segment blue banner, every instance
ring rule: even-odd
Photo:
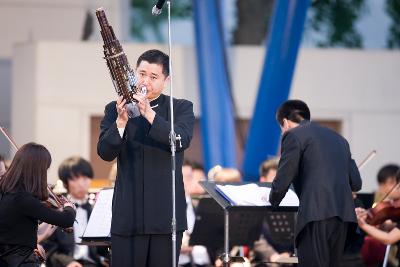
[[[266,45],[267,51],[265,57],[262,75],[259,86],[257,98],[252,120],[250,124],[243,164],[244,179],[250,181],[259,179],[258,169],[260,164],[266,159],[277,154],[280,140],[280,129],[275,119],[275,113],[280,104],[288,99],[293,74],[299,47],[302,37],[307,10],[311,0],[286,0],[284,1],[276,0],[270,30],[270,35]]]
[[[236,142],[232,100],[231,95],[229,78],[226,61],[225,46],[220,9],[220,1],[210,0],[203,0],[199,1],[195,0],[193,3],[193,8],[195,29],[197,62],[198,70],[199,92],[201,103],[201,134],[203,145],[204,166],[206,171],[218,164],[224,167],[236,167]]]

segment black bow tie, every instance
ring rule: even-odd
[[[81,204],[75,203],[75,207],[78,208],[80,207],[84,209],[86,206],[87,208],[88,202],[86,202]]]

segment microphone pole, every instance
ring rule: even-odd
[[[168,15],[168,36],[169,58],[169,63],[170,85],[170,116],[171,126],[170,139],[171,153],[172,187],[172,219],[171,223],[172,231],[172,266],[175,267],[177,266],[177,261],[176,234],[177,236],[176,229],[176,154],[175,156],[176,148],[176,141],[179,140],[180,142],[180,136],[177,137],[174,128],[174,117],[173,94],[173,76],[172,61],[171,56],[172,58],[171,29],[171,4],[169,0],[167,1]]]
[[[172,244],[172,266],[176,267],[177,265],[176,230],[176,167],[176,143],[177,139],[180,143],[181,136],[176,134],[174,128],[174,119],[173,96],[173,71],[172,67],[171,34],[171,4],[169,0],[167,1],[168,13],[168,36],[169,58],[169,65],[170,87],[170,126],[171,128],[169,136],[170,143],[171,149],[171,156],[172,188],[172,215],[171,226],[172,234],[171,238]],[[165,0],[158,0],[155,6],[153,7],[152,12],[153,15],[157,15],[161,14],[163,3],[164,5]]]

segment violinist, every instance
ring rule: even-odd
[[[374,212],[374,209],[368,210],[370,211],[360,208],[356,208],[356,212],[359,226],[362,230],[372,237],[384,244],[387,245],[397,244],[399,247],[400,235],[400,219],[397,212],[400,208],[400,176],[398,170],[396,179],[398,183],[394,185],[394,188],[387,197],[383,202],[378,203],[378,205],[388,207],[390,206],[391,210],[396,212],[391,213],[387,212],[384,219],[388,219],[395,223],[396,226],[389,230],[390,231],[385,231],[372,224],[370,218],[368,218],[368,213]],[[400,259],[400,254],[398,250],[397,258]],[[380,208],[384,212],[389,209]],[[388,224],[389,220],[384,223]],[[378,207],[376,205],[375,209]]]
[[[61,210],[52,209],[42,202],[48,200],[47,181],[47,171],[51,162],[51,157],[49,152],[44,146],[34,143],[28,143],[21,147],[17,152],[9,168],[5,173],[0,180],[0,266],[19,267],[33,267],[40,266],[40,261],[37,255],[34,251],[37,246],[37,233],[39,220],[53,225],[57,225],[66,228],[72,226],[75,218],[75,211],[73,206],[70,202],[65,203]]]
[[[396,164],[387,164],[380,168],[380,169],[377,175],[378,189],[375,193],[374,196],[374,203],[376,203],[382,200],[387,194],[396,184],[396,174],[400,167]]]

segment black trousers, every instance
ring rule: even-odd
[[[172,266],[172,247],[171,234],[160,234],[125,236],[121,236],[112,234],[111,239],[111,267],[167,267]],[[176,262],[178,262],[182,239],[183,232],[178,232],[176,239]]]
[[[340,261],[343,254],[347,234],[348,224],[337,217],[333,217],[325,220],[312,222],[308,223],[299,234],[297,241],[297,251],[299,262],[298,267],[332,267],[339,266]]]
[[[25,246],[17,245],[0,245],[0,267],[39,267],[41,263],[37,256],[34,252],[33,248]]]

